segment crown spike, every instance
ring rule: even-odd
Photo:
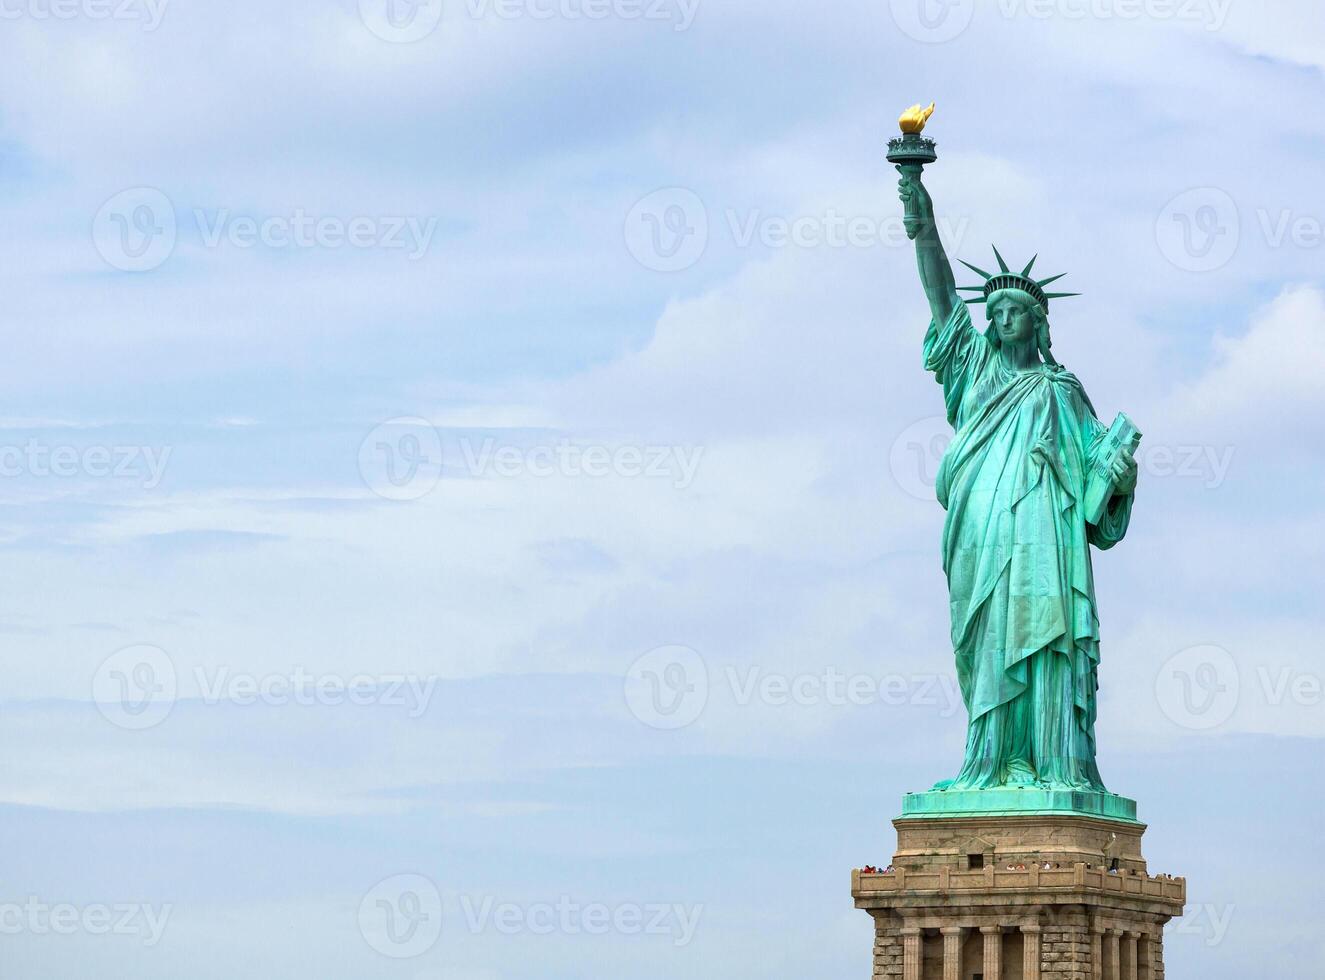
[[[1023,269],[1020,274],[1023,276],[1028,276],[1038,257],[1038,253],[1036,253]]]
[[[1036,284],[1042,287],[1051,283],[1065,276],[1068,273],[1060,273],[1039,281]]]
[[[963,260],[958,260],[965,266],[980,275],[986,280],[992,279],[993,275]]]
[[[963,300],[969,305],[978,304],[983,304],[987,302],[987,297],[983,295],[977,298],[972,298]]]
[[[1001,273],[1008,273],[1011,271],[995,245],[991,245],[995,256],[1000,267]]]
[[[1076,292],[1052,292],[1044,294],[1046,299],[1067,297],[1078,296],[1083,294]]]

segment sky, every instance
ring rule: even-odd
[[[1093,559],[1103,634],[1098,749],[1108,787],[1138,801],[1150,870],[1187,876],[1189,908],[1166,934],[1169,980],[1322,976],[1316,834],[1325,725],[1319,593],[1325,550],[1325,196],[1325,20],[1311,0],[395,0],[0,0],[0,841],[0,973],[7,977],[512,979],[866,977],[873,927],[849,899],[850,869],[890,861],[902,795],[956,774],[966,728],[949,643],[933,474],[949,432],[919,353],[928,315],[884,147],[903,108],[932,98],[939,159],[924,173],[950,255],[987,268],[991,245],[1083,294],[1051,308],[1055,357],[1081,378],[1102,419],[1125,410],[1143,432],[1136,506],[1127,540]]]

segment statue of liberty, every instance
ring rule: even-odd
[[[1099,627],[1089,546],[1105,550],[1122,540],[1128,529],[1137,474],[1133,451],[1139,437],[1124,415],[1109,429],[1100,422],[1080,381],[1052,357],[1048,308],[1050,298],[1076,294],[1046,293],[1043,287],[1058,277],[1031,279],[1034,259],[1013,273],[996,249],[997,273],[967,266],[985,278],[976,298],[962,299],[937,232],[932,202],[916,164],[899,165],[908,234],[915,240],[920,277],[933,316],[923,342],[924,366],[943,388],[946,416],[955,433],[938,469],[937,496],[946,511],[941,553],[950,593],[951,634],[960,686],[969,716],[964,763],[955,778],[935,785],[934,790],[970,790],[1015,787],[1106,792],[1096,762],[1095,737]],[[987,326],[981,331],[972,322],[970,306],[983,303]]]

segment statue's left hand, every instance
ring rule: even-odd
[[[1137,484],[1138,464],[1130,452],[1124,451],[1122,455],[1113,463],[1112,472],[1115,493],[1123,494],[1133,493]]]

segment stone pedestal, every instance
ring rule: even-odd
[[[1141,849],[1144,824],[1090,815],[1007,813],[945,817],[904,817],[894,821],[899,839],[891,873],[853,872],[852,891],[856,906],[869,912],[875,922],[874,977],[897,980],[1162,980],[1164,973],[1162,949],[1164,924],[1181,914],[1186,900],[1186,879],[1149,875]]]

